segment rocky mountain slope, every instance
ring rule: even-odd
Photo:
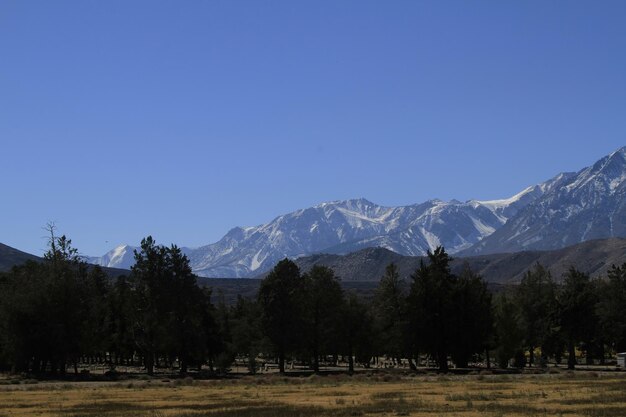
[[[500,228],[468,250],[462,252],[461,256],[529,250],[539,250],[556,249],[593,239],[616,237],[626,237],[626,146],[601,159],[592,166],[573,174],[563,174],[557,185],[548,190],[531,204],[527,205]]]
[[[368,247],[381,247],[407,255],[420,255],[442,244],[452,253],[469,247],[502,226],[510,216],[544,193],[541,185],[529,188],[509,199],[485,202],[477,201],[462,202],[433,200],[420,204],[401,207],[384,207],[362,199],[330,202],[277,217],[270,223],[254,227],[232,229],[218,242],[195,249],[183,248],[196,274],[209,277],[251,277],[269,269],[279,260],[287,257],[294,258],[323,251],[329,253],[347,253]],[[86,258],[90,262],[109,267],[128,268],[134,263],[133,252],[135,247],[124,245],[116,248],[100,258]]]
[[[135,264],[134,255],[134,250],[140,248],[127,245],[120,245],[100,257],[84,257],[86,262],[106,267],[125,269],[128,269]]]
[[[29,260],[37,261],[42,259],[38,257],[18,250],[9,246],[0,243],[0,272],[4,272],[10,270],[13,266],[18,265],[24,263]]]

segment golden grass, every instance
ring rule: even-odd
[[[69,416],[78,417],[105,416],[165,417],[240,416],[260,417],[357,416],[462,416],[466,417],[507,416],[626,416],[626,373],[589,373],[579,372],[574,374],[442,376],[405,375],[336,376],[300,378],[266,377],[248,377],[236,380],[202,381],[147,381],[116,383],[42,383],[31,385],[0,385],[0,417],[40,416],[45,417]]]

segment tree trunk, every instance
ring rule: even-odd
[[[439,370],[443,372],[448,372],[449,368],[448,367],[448,360],[447,355],[442,353],[438,353],[438,360]]]
[[[313,350],[313,370],[317,375],[319,372],[319,355],[316,347]]]
[[[285,360],[284,355],[285,354],[281,353],[279,355],[279,372],[282,374],[286,373],[285,372]]]
[[[144,358],[146,370],[147,370],[147,374],[151,376],[154,374],[154,360],[153,355],[151,352],[146,354]]]
[[[485,350],[486,361],[487,369],[491,369],[490,360],[489,350],[487,347]]]
[[[532,367],[534,362],[534,346],[531,346],[529,349],[529,367]]]
[[[603,342],[600,342],[599,347],[599,351],[600,363],[601,365],[605,365],[605,347]]]
[[[575,346],[573,341],[569,341],[568,346],[568,369],[572,369],[571,370],[575,369],[576,362],[575,353]]]

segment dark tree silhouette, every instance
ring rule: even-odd
[[[354,294],[349,294],[344,302],[342,316],[340,323],[342,331],[343,351],[348,357],[348,371],[351,375],[354,371],[354,364],[355,360],[368,366],[370,360],[374,354],[374,340],[373,321],[367,305],[363,302]]]
[[[626,306],[626,263],[620,266],[613,265],[608,272],[608,280],[600,285],[599,293],[601,298],[598,307],[598,313],[603,335],[602,337],[613,351],[622,352],[626,351],[626,316],[624,313],[624,306]]]
[[[304,315],[308,348],[312,358],[312,367],[315,373],[319,373],[319,356],[328,353],[333,354],[337,352],[340,335],[340,323],[343,300],[343,292],[338,279],[331,268],[316,265],[307,273],[303,276],[304,282]]]
[[[499,367],[504,368],[508,367],[509,362],[522,347],[523,338],[522,331],[519,324],[518,312],[515,304],[509,298],[506,294],[503,294],[495,300],[495,332],[497,348],[496,351],[496,359]]]
[[[303,320],[303,295],[304,281],[301,276],[299,268],[294,262],[288,259],[284,259],[278,263],[262,282],[258,294],[258,299],[261,309],[264,332],[271,343],[278,358],[280,372],[285,373],[285,359],[288,354],[293,352],[302,342],[302,338],[304,325]]]
[[[526,272],[519,286],[517,287],[515,295],[515,301],[520,313],[520,323],[524,337],[525,345],[529,353],[529,364],[532,366],[534,362],[534,350],[548,340],[556,322],[555,314],[556,310],[556,287],[552,279],[549,271],[545,269],[542,265],[536,264],[533,269]]]
[[[472,355],[485,351],[493,329],[492,298],[487,288],[486,282],[466,265],[456,281],[452,296],[453,304],[453,326],[455,333],[451,349],[451,356],[457,367],[467,367]]]
[[[406,297],[403,280],[401,280],[395,264],[391,263],[386,268],[385,274],[381,279],[376,291],[373,303],[375,322],[375,330],[378,335],[378,347],[380,352],[388,355],[395,359],[399,359],[405,356],[406,351],[405,346],[407,328],[406,305],[405,301]]]
[[[422,261],[419,268],[412,276],[412,282],[409,300],[412,312],[413,333],[418,337],[424,349],[436,359],[439,369],[443,371],[448,371],[448,358],[455,335],[455,326],[453,298],[457,279],[451,272],[449,265],[451,259],[442,247],[437,247],[434,252],[428,252],[429,265],[427,265]]]
[[[567,342],[568,356],[568,369],[574,369],[576,364],[575,352],[575,348],[577,344],[586,340],[588,335],[592,335],[595,331],[597,321],[595,312],[597,300],[594,286],[590,279],[589,275],[583,273],[572,267],[566,274],[563,286],[559,292],[558,297],[561,329]]]
[[[141,250],[135,252],[135,264],[131,269],[130,281],[134,296],[133,327],[136,346],[143,355],[148,374],[153,375],[155,363],[161,353],[166,359],[178,358],[181,372],[186,372],[189,362],[200,363],[205,355],[206,337],[204,316],[207,304],[207,294],[197,286],[196,277],[192,274],[187,257],[176,246],[166,247],[157,245],[149,235],[141,244]]]

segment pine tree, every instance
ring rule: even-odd
[[[385,354],[395,359],[400,359],[406,352],[405,345],[407,326],[404,283],[400,277],[396,265],[392,263],[386,267],[385,275],[382,277],[376,290],[373,305],[375,321],[375,330],[378,335],[379,345],[379,349]]]
[[[519,326],[517,309],[515,304],[508,298],[506,294],[503,294],[496,299],[495,308],[495,332],[497,348],[496,351],[496,359],[499,366],[504,369],[508,367],[509,362],[515,355],[517,351],[521,350],[523,338],[521,330]]]
[[[588,274],[583,273],[572,267],[566,274],[563,286],[558,297],[560,312],[560,320],[561,328],[567,341],[568,355],[568,369],[574,369],[576,364],[575,351],[575,346],[579,343],[587,340],[590,335],[594,334],[597,321],[595,312],[597,300],[593,285]]]
[[[315,373],[319,372],[319,356],[326,353],[337,354],[339,335],[339,324],[343,300],[343,292],[338,279],[331,268],[315,265],[309,272],[304,275],[304,312],[306,331],[306,338],[308,342],[308,347],[312,360],[312,367]]]
[[[626,263],[620,266],[613,265],[608,272],[608,280],[603,283],[600,287],[600,292],[601,300],[598,305],[598,313],[602,331],[602,337],[613,352],[621,352],[626,351],[626,316],[624,313],[624,306],[626,306]]]
[[[492,298],[485,281],[471,270],[466,264],[455,284],[452,295],[454,324],[455,333],[451,344],[451,355],[456,366],[464,368],[468,366],[468,362],[472,355],[485,351],[490,337],[493,331]]]
[[[534,350],[549,340],[556,324],[556,288],[549,271],[545,269],[542,265],[536,264],[534,268],[526,272],[519,286],[517,287],[515,295],[515,302],[520,313],[520,322],[524,338],[525,344],[530,356],[529,365],[532,366],[534,362]]]
[[[361,301],[355,294],[349,294],[344,303],[340,322],[341,328],[341,340],[343,343],[343,351],[348,357],[348,371],[351,375],[354,371],[354,363],[355,361],[369,366],[369,362],[374,354],[374,342],[373,319],[366,304]]]
[[[180,364],[180,372],[185,373],[190,362],[200,363],[206,355],[205,349],[207,336],[204,316],[207,302],[206,295],[197,285],[196,279],[191,270],[187,257],[174,245],[167,247],[157,245],[153,238],[149,236],[141,241],[141,250],[135,252],[135,264],[131,269],[130,283],[134,293],[133,329],[136,346],[143,355],[148,374],[153,374],[155,365],[161,354],[166,360],[177,358]]]
[[[419,338],[421,346],[435,358],[441,371],[448,371],[448,357],[455,334],[454,306],[452,301],[457,279],[451,272],[449,265],[451,259],[442,247],[437,247],[434,252],[428,252],[429,265],[427,265],[421,260],[419,269],[412,275],[412,282],[409,302],[411,306],[412,326],[415,338]]]
[[[262,321],[265,334],[271,343],[278,358],[280,372],[285,373],[285,360],[287,355],[295,351],[302,344],[303,326],[303,295],[304,281],[301,276],[298,266],[292,261],[287,258],[278,263],[262,282],[258,294],[258,300],[262,313]]]

